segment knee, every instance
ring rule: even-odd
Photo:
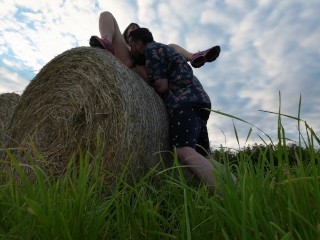
[[[114,18],[111,12],[107,11],[102,12],[100,14],[100,18],[111,18],[109,17]]]
[[[195,154],[195,149],[191,148],[193,147],[186,147],[188,146],[184,147],[176,148],[176,150],[177,156],[179,160],[182,164],[186,164],[187,163],[187,159],[190,157]]]

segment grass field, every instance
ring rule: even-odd
[[[107,191],[104,182],[111,175],[100,166],[103,158],[84,153],[77,159],[72,159],[67,172],[58,179],[47,176],[40,168],[32,164],[28,166],[34,173],[35,177],[32,182],[27,178],[18,162],[14,155],[10,155],[10,167],[1,173],[0,200],[0,239],[7,239],[244,239],[296,239],[307,240],[320,239],[320,168],[319,164],[320,153],[313,144],[319,144],[319,139],[308,125],[304,125],[309,133],[305,142],[307,146],[297,148],[294,153],[289,155],[285,139],[285,133],[280,124],[278,143],[274,146],[270,145],[259,148],[256,162],[251,161],[252,155],[246,151],[236,154],[236,162],[230,163],[228,155],[222,152],[218,160],[227,166],[226,173],[218,169],[212,174],[219,185],[216,193],[211,193],[205,185],[196,186],[188,183],[185,179],[175,157],[173,168],[161,170],[153,169],[143,178],[131,183],[125,182],[125,174],[116,177],[116,182],[111,192]],[[230,170],[237,176],[238,181],[235,185],[229,177]],[[20,181],[14,180],[18,174]]]

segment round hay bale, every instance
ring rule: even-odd
[[[7,128],[11,119],[13,112],[15,108],[18,103],[20,97],[21,96],[15,93],[2,93],[4,94],[0,94],[0,146],[2,145],[6,135]]]
[[[107,170],[116,175],[123,170],[123,166],[129,161],[127,166],[136,178],[143,174],[159,162],[159,154],[154,154],[162,150],[167,149],[168,135],[167,111],[162,100],[154,90],[136,74],[110,54],[103,50],[89,47],[80,47],[66,51],[47,63],[30,83],[22,94],[9,127],[9,146],[15,148],[19,146],[32,152],[35,147],[47,161],[47,166],[57,174],[63,173],[66,169],[69,161],[79,150],[89,150],[93,155],[97,153],[104,155],[104,163]],[[19,161],[26,163],[28,158],[20,152]],[[32,158],[38,158],[35,153]]]

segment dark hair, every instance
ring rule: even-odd
[[[154,41],[152,33],[146,28],[139,28],[130,32],[129,36],[134,42],[141,41],[145,44],[150,43]]]
[[[126,43],[128,43],[128,37],[130,36],[127,36],[128,31],[130,27],[134,26],[138,28],[140,28],[140,26],[136,23],[130,23],[124,31],[123,34],[124,40],[125,38]]]

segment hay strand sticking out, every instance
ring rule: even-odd
[[[15,93],[2,93],[4,94],[0,94],[0,145],[2,145],[2,143],[4,140],[6,136],[7,127],[8,127],[10,121],[15,108],[18,103],[20,97],[21,96]]]
[[[79,47],[67,51],[54,58],[45,66],[30,83],[22,95],[9,127],[10,141],[8,146],[31,149],[31,145],[35,146],[48,162],[50,169],[54,168],[56,173],[64,172],[71,157],[79,149],[84,150],[89,149],[94,154],[98,151],[105,156],[105,168],[115,174],[121,171],[121,167],[130,159],[129,167],[136,177],[155,165],[158,161],[154,153],[167,148],[168,134],[167,112],[162,100],[153,89],[136,74],[110,54],[103,50],[87,47]],[[97,149],[97,136],[104,146]],[[27,161],[25,157],[20,157],[20,161]]]

